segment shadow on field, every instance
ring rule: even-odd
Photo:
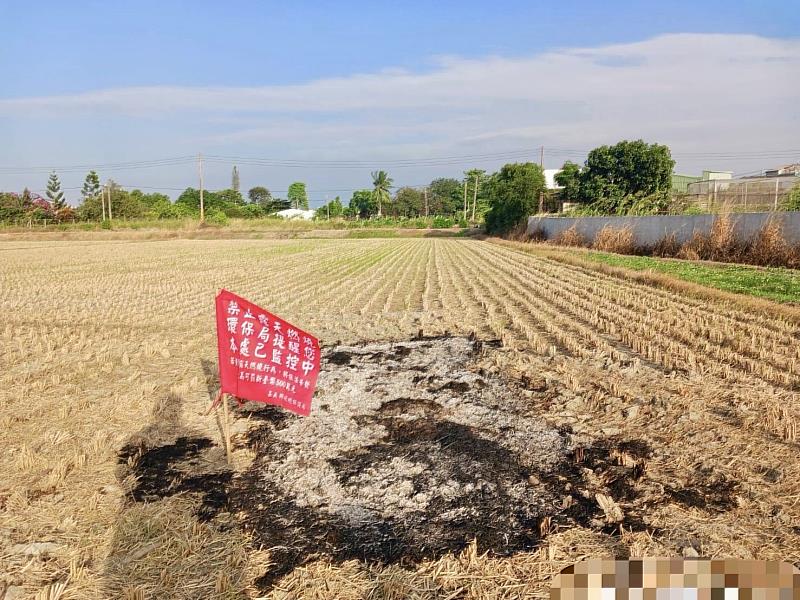
[[[150,413],[150,422],[126,441],[118,452],[117,478],[124,494],[124,502],[116,521],[110,551],[104,566],[105,597],[143,598],[150,596],[144,590],[152,590],[161,569],[180,570],[191,569],[193,561],[201,560],[196,553],[187,553],[175,564],[160,564],[150,560],[163,555],[167,547],[183,534],[189,539],[203,535],[192,524],[208,522],[227,505],[227,490],[232,474],[226,463],[224,450],[213,440],[185,425],[183,415],[183,398],[171,393],[154,400]],[[213,392],[213,364],[205,360],[203,366],[211,396]],[[193,502],[176,505],[162,502],[178,495],[191,497]]]

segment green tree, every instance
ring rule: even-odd
[[[457,180],[452,178],[439,178],[432,181],[429,187],[429,212],[441,215],[453,215],[461,211],[463,196],[463,184]]]
[[[238,190],[232,189],[226,189],[215,192],[221,202],[233,206],[242,206],[246,204],[243,196]],[[204,204],[205,202],[205,191],[204,193]]]
[[[315,218],[320,220],[325,219],[331,219],[343,217],[345,211],[344,207],[338,195],[334,200],[329,202],[321,207],[316,211]]]
[[[545,180],[543,172],[539,165],[528,162],[508,164],[504,165],[499,172],[493,175],[487,183],[489,208],[485,218],[487,233],[503,233],[507,232],[521,223],[537,209],[539,194],[545,190]]]
[[[84,199],[97,197],[100,193],[100,182],[98,174],[92,169],[86,176],[81,192]]]
[[[411,217],[419,216],[424,210],[424,201],[422,192],[412,187],[402,187],[395,193],[394,206],[398,216]]]
[[[135,195],[121,187],[113,181],[109,181],[110,196],[109,201],[113,207],[112,215],[114,219],[135,219],[144,217],[147,211],[147,207],[141,201],[141,196]]]
[[[231,189],[237,192],[241,191],[240,190],[240,177],[238,167],[234,164],[232,171],[232,180]]]
[[[373,184],[373,193],[376,205],[377,205],[377,216],[382,217],[382,208],[383,204],[391,202],[391,195],[390,191],[393,181],[388,175],[388,173],[382,170],[371,172]]]
[[[301,182],[293,182],[289,187],[287,195],[292,208],[308,210],[309,206],[305,183]]]
[[[357,218],[368,218],[377,213],[377,206],[374,193],[370,190],[358,190],[353,192],[352,196],[349,203],[349,213]]]
[[[260,186],[252,187],[248,192],[248,196],[250,203],[259,205],[264,209],[268,208],[272,200],[272,196],[270,192],[267,188]]]
[[[593,212],[604,214],[643,214],[657,212],[666,206],[671,188],[671,175],[675,164],[666,145],[648,144],[641,140],[631,141],[624,140],[612,146],[600,146],[589,153],[583,169],[579,169],[572,163],[565,163],[565,173],[559,174],[557,181],[565,186],[564,197],[584,203]]]
[[[55,172],[51,172],[48,181],[46,191],[46,196],[50,201],[54,210],[60,210],[66,207],[66,203],[59,179]]]
[[[344,207],[339,196],[336,196],[334,200],[329,204],[330,210],[330,214],[331,218],[337,218],[342,216],[344,212]]]
[[[85,221],[97,221],[101,220],[103,210],[102,210],[100,193],[95,196],[91,196],[85,197],[77,209],[76,214],[79,219]]]
[[[291,203],[288,199],[284,199],[278,198],[273,197],[273,198],[268,209],[268,213],[273,213],[291,208]]]
[[[580,174],[581,176],[581,167],[575,163],[570,161],[566,161],[559,172],[554,177],[555,183],[562,187],[561,193],[564,200],[570,202],[579,201],[581,192],[580,186],[581,184]]]
[[[10,222],[23,217],[25,212],[21,196],[10,193],[0,193],[0,222]]]
[[[137,189],[130,191],[129,195],[132,201],[136,202],[140,205],[143,215],[150,218],[163,219],[175,218],[182,216],[179,209],[174,206],[167,195],[158,193],[144,193],[140,190]]]
[[[195,216],[199,215],[200,199],[199,190],[191,187],[183,191],[176,200],[175,205],[181,211],[187,215]],[[215,192],[204,190],[204,209],[207,210],[211,208],[218,210],[222,210],[222,204],[221,200]]]

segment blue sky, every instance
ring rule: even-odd
[[[545,145],[547,167],[557,167],[566,158],[580,159],[586,148],[632,136],[671,144],[680,169],[723,168],[743,172],[785,161],[800,144],[800,125],[797,113],[800,15],[790,2],[411,2],[397,3],[315,2],[5,2],[0,7],[0,189],[42,188],[47,174],[14,172],[12,167],[102,164],[198,154],[308,160],[362,160],[376,163],[431,157],[496,154],[530,148],[534,160],[538,146]],[[281,191],[294,179],[306,180],[311,190],[347,190],[368,184],[370,169],[290,168],[241,165],[243,187],[260,184]],[[106,173],[124,184],[169,188],[194,186],[194,165]],[[470,163],[403,167],[391,172],[397,184],[420,184],[437,175],[458,176]],[[221,161],[207,166],[210,187],[227,186],[231,165]],[[84,174],[65,172],[61,177],[66,187],[77,187]],[[485,157],[479,166],[491,169],[505,161]]]

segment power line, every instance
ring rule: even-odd
[[[531,154],[530,149],[513,153],[508,153],[489,155],[454,157],[446,159],[423,159],[407,160],[403,159],[389,160],[354,161],[328,161],[294,160],[261,159],[238,157],[209,156],[208,161],[223,164],[232,164],[267,167],[318,169],[366,169],[379,167],[389,169],[424,167],[449,166],[480,162],[525,158]]]
[[[349,159],[345,160],[287,159],[220,155],[204,155],[204,160],[217,163],[230,163],[234,162],[255,166],[301,168],[373,168],[377,166],[392,168],[450,166],[462,163],[532,157],[534,152],[532,145],[530,148],[518,149],[492,153],[481,153],[447,156],[398,159]],[[98,170],[109,171],[146,169],[195,163],[196,156],[178,156],[165,158],[137,161],[85,164],[0,167],[0,174],[30,174],[54,171],[63,173],[85,170]],[[672,158],[685,159],[709,159],[730,160],[769,159],[791,158],[800,156],[800,149],[781,149],[740,152],[713,151],[703,152],[678,152]],[[581,149],[547,146],[548,155],[562,156],[571,155],[587,155],[591,149]]]
[[[0,167],[0,174],[25,174],[55,171],[60,172],[68,172],[88,170],[130,170],[187,164],[194,161],[194,157],[172,157],[174,158],[157,159],[146,161],[138,161],[115,163],[74,165],[62,166],[6,167]]]

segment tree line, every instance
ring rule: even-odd
[[[354,191],[346,206],[339,197],[317,209],[316,219],[350,219],[442,217],[464,225],[485,220],[490,230],[498,231],[522,219],[525,212],[535,208],[535,201],[544,190],[544,178],[540,167],[533,163],[506,164],[499,172],[487,175],[483,169],[465,170],[463,179],[438,178],[421,187],[402,186],[393,192],[393,179],[383,170],[372,172],[372,187]],[[138,189],[127,190],[112,180],[102,185],[96,171],[90,171],[86,177],[81,192],[81,203],[74,209],[67,205],[56,173],[50,175],[46,200],[26,190],[21,194],[0,194],[0,221],[23,219],[63,221],[104,221],[112,214],[115,219],[157,219],[198,218],[200,213],[200,190],[190,187],[185,189],[174,202],[164,193],[148,193]],[[231,188],[215,191],[203,190],[203,202],[206,218],[211,221],[223,221],[228,218],[255,218],[267,216],[288,208],[308,209],[309,203],[305,182],[294,182],[289,187],[286,199],[274,197],[266,186],[252,187],[245,197],[238,189],[238,171],[234,170]]]
[[[543,201],[558,193],[559,200],[573,203],[577,212],[587,214],[650,214],[664,211],[670,199],[671,177],[674,164],[668,147],[636,140],[594,148],[583,165],[566,162],[555,180],[562,188],[557,192],[546,190],[544,175],[539,165],[531,162],[506,164],[493,174],[477,168],[464,171],[463,178],[436,178],[427,185],[395,187],[393,180],[385,170],[371,172],[372,186],[354,191],[346,205],[339,196],[316,210],[316,219],[351,219],[443,217],[463,225],[484,222],[489,233],[502,233],[522,224],[528,216],[542,209]],[[98,173],[89,171],[81,191],[82,202],[75,210],[67,205],[56,172],[49,176],[45,199],[26,190],[21,194],[0,194],[0,221],[23,219],[64,221],[69,220],[104,221],[112,206],[114,218],[133,219],[198,218],[200,213],[200,190],[191,187],[184,190],[174,202],[165,194],[123,189],[111,179],[102,187]],[[274,197],[268,188],[261,186],[252,187],[245,196],[239,190],[239,171],[234,166],[230,189],[202,192],[205,215],[208,220],[221,222],[228,218],[256,218],[268,216],[287,208],[309,209],[309,201],[305,183],[295,181],[288,187],[286,199]]]

